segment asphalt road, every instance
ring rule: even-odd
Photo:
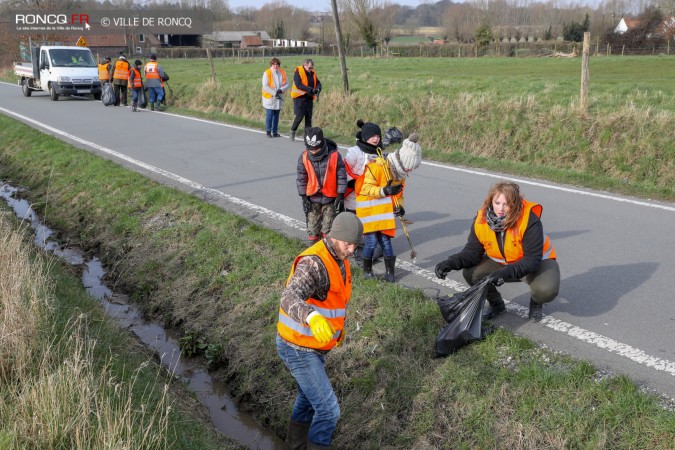
[[[493,181],[509,178],[518,182],[525,197],[543,205],[542,222],[556,250],[562,278],[559,298],[544,307],[545,320],[537,324],[526,321],[529,294],[525,283],[509,283],[500,288],[508,304],[509,313],[496,318],[495,323],[575,357],[585,359],[613,373],[624,373],[640,384],[675,399],[675,269],[675,204],[618,196],[606,193],[424,161],[421,167],[411,174],[406,190],[406,216],[415,222],[408,227],[417,256],[415,263],[410,261],[410,246],[401,231],[393,242],[398,257],[398,283],[423,289],[432,296],[466,288],[461,273],[451,272],[446,281],[437,280],[433,274],[435,264],[464,246],[471,221]],[[16,85],[0,83],[0,112],[99,155],[109,158],[160,182],[171,185],[286,234],[304,238],[304,217],[295,186],[295,169],[303,144],[285,138],[268,139],[263,132],[165,113],[131,113],[130,108],[108,107],[89,99],[64,98],[55,103],[39,92],[26,99]],[[292,112],[289,103],[281,113],[286,117]],[[375,265],[375,272],[383,272],[382,264]],[[314,115],[321,118],[322,103]]]

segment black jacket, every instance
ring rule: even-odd
[[[501,277],[506,280],[511,279],[519,279],[537,270],[541,262],[544,243],[544,235],[543,226],[538,216],[531,211],[528,224],[523,237],[523,257],[519,260],[510,264],[504,265],[500,272]],[[468,240],[464,248],[458,253],[451,256],[446,260],[450,262],[450,269],[455,270],[473,267],[480,263],[485,254],[485,249],[477,237],[474,227],[476,218],[474,217]],[[503,239],[497,239],[500,249],[503,255]]]
[[[326,146],[321,154],[314,158],[309,153],[309,159],[311,162],[319,183],[324,179],[330,155],[334,152],[337,152],[337,143],[325,138]],[[297,167],[297,175],[296,184],[299,196],[305,195],[308,182],[308,175],[303,162],[303,152],[299,157]],[[344,194],[347,187],[347,177],[344,163],[340,154],[338,152],[337,165],[337,194]],[[320,191],[318,193],[310,197],[310,201],[317,203],[326,204],[334,201],[334,198],[325,197]]]

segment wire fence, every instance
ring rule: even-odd
[[[349,57],[436,57],[453,58],[490,56],[495,57],[571,57],[581,55],[582,44],[573,42],[547,41],[543,42],[492,43],[482,48],[476,44],[452,43],[435,44],[423,43],[416,45],[392,45],[373,48],[356,45],[348,47],[344,53]],[[213,58],[236,61],[285,56],[339,56],[335,45],[330,46],[294,47],[209,48]],[[591,55],[604,56],[659,55],[675,54],[675,49],[668,43],[655,44],[641,47],[619,46],[597,41],[591,45]],[[161,58],[176,59],[207,58],[207,48],[186,47],[158,48],[156,54]]]

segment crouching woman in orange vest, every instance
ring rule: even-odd
[[[543,304],[550,302],[558,296],[560,281],[560,273],[555,251],[548,236],[545,234],[541,220],[542,206],[524,199],[517,184],[512,182],[499,182],[492,186],[481,208],[477,213],[466,244],[462,251],[449,257],[435,267],[435,274],[442,279],[452,270],[462,269],[465,280],[472,286],[488,275],[492,284],[488,289],[487,299],[489,306],[482,317],[488,319],[504,312],[506,308],[503,299],[495,287],[501,285],[506,281],[524,281],[529,285],[531,293],[529,305],[529,318],[534,321],[540,321],[543,316]]]
[[[281,296],[276,343],[278,354],[297,382],[299,392],[294,404],[286,438],[286,448],[297,449],[329,448],[332,443],[333,434],[340,416],[338,401],[325,369],[325,357],[328,352],[343,341],[347,307],[352,292],[352,279],[348,257],[352,255],[363,234],[363,225],[353,213],[343,212],[336,217],[329,235],[303,252],[296,258],[285,288]]]

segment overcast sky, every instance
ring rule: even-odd
[[[294,0],[286,2],[311,12],[314,11],[331,11],[331,0]],[[235,10],[240,7],[244,6],[258,8],[264,4],[271,3],[266,0],[229,0],[229,4],[231,9]],[[415,7],[424,2],[417,0],[388,0],[392,3],[395,3],[401,5],[405,5]],[[575,3],[593,6],[595,6],[602,0],[563,0],[563,3]],[[455,0],[456,4],[460,2]],[[434,4],[434,0],[430,1]]]

